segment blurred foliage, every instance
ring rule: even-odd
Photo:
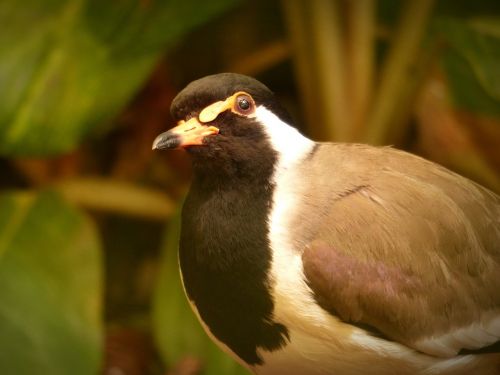
[[[99,241],[94,225],[87,217],[63,201],[53,192],[35,193],[3,193],[0,197],[0,303],[0,370],[1,374],[31,375],[36,373],[65,375],[70,374],[95,374],[99,370],[102,354],[102,290],[101,257]]]
[[[210,342],[190,308],[181,286],[176,255],[179,232],[178,205],[186,191],[190,164],[181,153],[152,154],[150,145],[155,136],[167,127],[169,105],[176,92],[192,79],[219,71],[233,71],[256,76],[273,89],[296,118],[299,129],[317,140],[362,141],[377,144],[394,144],[441,163],[500,192],[500,160],[500,5],[494,0],[406,0],[310,0],[256,1],[251,4],[235,0],[198,1],[194,0],[22,0],[0,1],[0,156],[0,290],[0,374],[88,374],[121,372],[128,374],[242,374],[247,372]]]
[[[449,75],[452,94],[456,105],[471,111],[496,116],[500,115],[500,70],[498,66],[500,59],[500,18],[475,18],[468,20],[446,18],[438,20],[436,27],[437,31],[444,37],[448,48],[443,57],[446,70]]]
[[[73,150],[92,135],[100,138],[114,125],[111,121],[143,83],[165,50],[173,46],[187,32],[235,4],[235,0],[220,0],[200,3],[196,1],[138,1],[132,0],[101,2],[96,0],[48,1],[4,1],[0,3],[0,21],[3,26],[0,42],[0,153],[7,157],[56,155]],[[103,294],[101,283],[102,266],[98,234],[87,217],[64,201],[62,195],[80,205],[104,210],[117,205],[120,212],[120,202],[135,202],[127,206],[133,215],[147,207],[154,207],[152,216],[163,218],[170,209],[167,201],[151,191],[118,181],[85,180],[83,184],[72,180],[64,181],[53,192],[0,192],[0,199],[0,331],[0,374],[97,374],[102,366],[103,311],[101,305]],[[29,172],[32,165],[18,164]]]
[[[235,0],[221,0],[202,2],[193,0],[145,1],[53,0],[49,1],[29,0],[20,2],[12,0],[0,2],[0,22],[3,26],[0,35],[0,122],[0,153],[4,155],[33,156],[51,155],[72,150],[93,132],[103,133],[110,121],[145,80],[162,53],[186,32],[233,4]]]

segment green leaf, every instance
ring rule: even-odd
[[[101,300],[102,288],[100,250],[95,229],[87,218],[52,192],[45,192],[37,195],[29,193],[4,193],[0,195],[0,301],[0,373],[22,375],[44,374],[51,375],[84,375],[99,374],[102,348]]]
[[[0,142],[0,155],[41,156],[61,153],[71,150],[92,133],[105,131],[109,126],[102,126],[112,119],[146,78],[159,57],[180,38],[183,34],[234,4],[237,0],[221,0],[201,2],[197,0],[146,1],[138,0],[104,1],[96,0],[5,0],[0,3],[0,22],[2,29],[0,36]]]
[[[216,346],[207,336],[189,305],[183,289],[179,273],[177,252],[179,239],[180,227],[179,214],[177,218],[172,221],[167,231],[162,257],[160,273],[153,304],[153,319],[154,335],[160,353],[167,365],[173,365],[182,358],[186,356],[193,356],[202,360],[204,365],[203,375],[249,375],[248,371],[238,364]]]
[[[500,115],[500,56],[500,18],[476,18],[470,21],[449,18],[440,20],[437,24],[437,28],[446,41],[447,49],[443,57],[443,61],[447,74],[455,104],[459,107],[490,115]]]

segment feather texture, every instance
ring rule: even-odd
[[[384,339],[396,342],[433,356],[453,357],[462,349],[478,349],[499,341],[500,283],[500,200],[498,196],[474,183],[435,164],[410,154],[389,148],[378,148],[362,145],[320,144],[313,155],[296,164],[277,180],[277,192],[280,185],[286,186],[274,200],[294,199],[293,210],[280,214],[281,233],[287,233],[286,241],[302,262],[303,279],[321,307],[344,322],[370,328]],[[284,300],[276,290],[277,301]],[[282,277],[276,269],[275,279]]]

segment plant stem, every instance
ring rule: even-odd
[[[227,68],[226,71],[230,71],[248,75],[256,75],[264,71],[268,70],[291,57],[290,56],[290,51],[289,44],[285,41],[281,39],[277,39],[265,44],[264,44],[257,49],[232,62]]]
[[[404,87],[412,73],[411,68],[419,52],[420,43],[430,15],[434,0],[421,0],[417,1],[406,1],[398,27],[395,33],[392,46],[382,68],[380,83],[371,112],[369,126],[364,136],[364,141],[373,144],[391,143],[386,134],[394,124],[395,115],[400,104],[398,99],[400,94],[405,91]]]
[[[324,140],[328,139],[328,135],[320,125],[323,121],[318,107],[319,99],[319,94],[317,88],[317,77],[315,73],[314,65],[311,60],[311,37],[306,15],[306,3],[302,0],[284,0],[281,2],[284,13],[291,45],[296,79],[298,84],[300,97],[304,110],[304,115],[310,135],[316,139],[320,140]]]
[[[357,0],[345,2],[348,8],[348,62],[349,91],[350,106],[352,121],[352,128],[350,134],[351,140],[355,140],[360,137],[367,118],[367,114],[372,94],[373,86],[375,27],[375,16],[376,0]]]
[[[339,14],[339,0],[328,1],[322,0],[311,0],[307,3],[310,8],[312,20],[311,28],[313,37],[313,42],[314,59],[317,66],[318,84],[318,90],[320,94],[322,111],[324,115],[324,125],[328,130],[329,140],[344,141],[349,140],[350,124],[349,109],[347,105],[347,100],[345,58],[342,35],[342,29]]]
[[[153,220],[164,220],[172,215],[176,209],[175,203],[163,192],[149,188],[142,187],[123,181],[93,177],[77,178],[69,180],[64,180],[54,186],[55,189],[64,195],[67,200],[83,207],[99,211],[110,212],[126,215],[141,217]]]

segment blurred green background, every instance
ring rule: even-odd
[[[251,75],[271,86],[295,118],[298,129],[316,140],[365,142],[380,145],[391,144],[436,161],[492,189],[500,192],[500,2],[488,0],[404,0],[286,0],[280,1],[198,0],[4,0],[0,1],[0,265],[0,374],[61,375],[207,374],[216,375],[247,373],[209,342],[184,299],[177,268],[178,211],[190,179],[189,161],[182,152],[152,153],[151,144],[156,135],[170,127],[169,104],[177,92],[192,79],[226,70]]]

